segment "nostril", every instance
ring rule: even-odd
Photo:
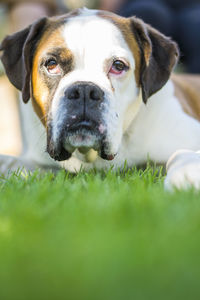
[[[68,99],[73,100],[81,99],[80,98],[80,92],[78,88],[73,88],[69,90],[68,90],[66,95]]]
[[[100,95],[98,91],[94,89],[95,90],[91,90],[89,96],[90,99],[92,100],[96,100],[96,101],[100,100]]]
[[[72,91],[71,95],[72,99],[79,99],[80,97],[80,93],[78,89],[74,89],[76,90]]]

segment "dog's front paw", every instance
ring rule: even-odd
[[[193,187],[197,189],[200,189],[200,152],[196,152],[187,150],[178,150],[170,157],[167,163],[167,175],[165,181],[165,188],[168,190],[173,190],[173,188],[182,189],[187,189]]]

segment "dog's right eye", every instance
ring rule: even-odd
[[[46,61],[45,66],[48,72],[49,73],[54,75],[58,75],[61,74],[61,69],[59,65],[58,64],[55,59],[50,59]]]

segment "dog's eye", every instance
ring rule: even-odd
[[[121,74],[128,69],[128,67],[123,61],[119,60],[115,60],[112,65],[109,72],[112,74],[120,75]]]
[[[51,59],[49,59],[45,64],[45,66],[48,72],[51,74],[59,75],[61,72],[61,71],[60,67],[56,61],[57,60]]]

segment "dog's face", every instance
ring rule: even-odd
[[[55,18],[44,18],[22,31],[6,38],[1,45],[3,52],[2,60],[9,78],[14,85],[22,91],[25,103],[31,97],[36,112],[47,129],[47,150],[52,157],[57,160],[64,160],[69,158],[72,152],[76,149],[83,153],[92,148],[96,150],[103,159],[111,160],[117,154],[123,134],[123,130],[129,108],[136,100],[141,89],[144,102],[165,84],[177,59],[178,53],[175,43],[139,20],[135,18],[126,19],[107,12],[84,10],[74,11],[67,15]]]

